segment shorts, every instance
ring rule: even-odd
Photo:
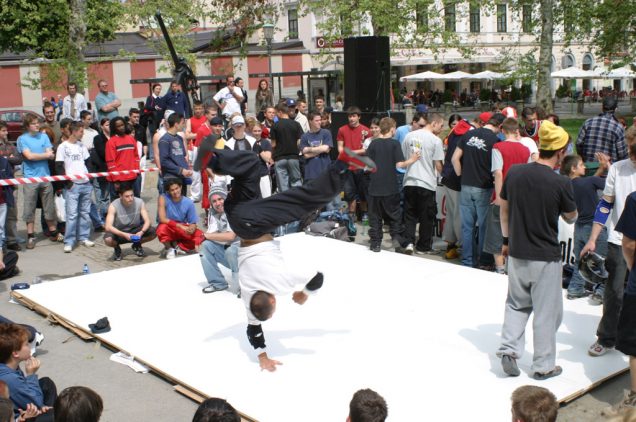
[[[501,254],[503,243],[503,238],[500,221],[500,207],[491,203],[489,206],[486,225],[483,250],[488,253],[493,254]]]
[[[50,221],[56,221],[56,211],[54,199],[54,192],[52,184],[49,182],[43,182],[37,183],[23,185],[23,201],[24,206],[23,213],[23,220],[27,223],[33,223],[35,219],[35,213],[38,196],[41,198],[42,208],[45,220]]]
[[[344,182],[344,199],[346,202],[357,201],[366,201],[365,188],[366,184],[364,172],[361,170],[353,170],[346,173],[346,176]]]
[[[616,349],[629,356],[636,356],[636,295],[625,294],[623,297],[623,304],[620,313],[617,331]]]
[[[107,231],[103,236],[104,240],[111,239],[115,240],[118,244],[122,244],[131,243],[128,239],[121,237]],[[146,231],[142,237],[142,241],[150,237],[154,238],[156,235],[156,231],[151,225]],[[130,229],[130,233],[136,233],[142,230],[143,226],[140,226],[131,230]]]

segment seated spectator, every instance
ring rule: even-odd
[[[518,388],[512,393],[512,418],[513,422],[553,422],[557,420],[558,404],[556,397],[548,389],[536,386],[525,385]]]
[[[218,291],[226,290],[229,286],[219,268],[219,263],[232,270],[232,275],[234,288],[238,288],[238,250],[237,237],[230,227],[224,209],[224,202],[227,196],[226,190],[220,189],[216,189],[210,193],[212,209],[209,214],[207,231],[204,235],[206,240],[201,244],[201,248],[199,253],[204,272],[209,285],[202,289],[204,293],[212,293]]]
[[[173,178],[165,181],[164,187],[165,193],[159,196],[158,205],[159,223],[156,232],[160,242],[164,244],[165,248],[163,253],[167,259],[172,259],[178,254],[185,254],[194,250],[198,251],[199,246],[205,238],[202,231],[197,228],[198,218],[194,204],[190,199],[182,195],[182,180]]]
[[[103,403],[102,399],[96,392],[89,388],[81,386],[73,386],[62,391],[56,400],[54,405],[55,413],[55,422],[99,422],[103,409]]]
[[[241,418],[236,410],[226,400],[218,398],[210,398],[201,403],[193,418],[192,422],[240,422]]]
[[[40,345],[44,339],[44,335],[32,326],[24,324],[19,324],[27,330],[29,334],[28,341],[31,347],[31,353],[33,356],[36,352],[36,347]],[[0,324],[14,324],[13,321],[0,315]]]
[[[132,243],[132,249],[138,257],[142,257],[146,256],[142,244],[155,239],[156,235],[155,229],[150,225],[150,219],[143,200],[134,196],[134,192],[133,185],[129,182],[124,182],[119,185],[119,198],[112,202],[109,206],[105,224],[106,232],[104,235],[104,241],[106,245],[114,248],[113,261],[120,261],[122,258],[121,244]]]
[[[34,419],[36,422],[53,421],[53,414],[49,412],[57,396],[56,386],[50,378],[46,377],[39,379],[36,373],[40,367],[40,361],[31,355],[31,349],[28,341],[29,333],[24,327],[16,324],[0,324],[0,380],[6,383],[9,389],[10,397],[14,405],[14,417],[18,418],[20,414],[19,409],[26,410],[34,404],[38,411],[38,416]],[[19,367],[24,362],[24,373]]]
[[[361,389],[354,394],[350,404],[350,411],[346,422],[384,422],[388,415],[388,409],[387,404],[383,397],[376,392],[370,389]]]

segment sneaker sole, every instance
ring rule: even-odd
[[[536,372],[533,375],[533,379],[538,380],[545,380],[558,376],[562,374],[562,369],[560,366],[556,366],[553,370],[546,373],[542,373]]]

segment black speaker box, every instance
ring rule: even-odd
[[[345,106],[357,106],[364,112],[381,112],[390,110],[390,56],[389,37],[383,36],[345,38],[344,43],[344,72]]]

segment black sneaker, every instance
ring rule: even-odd
[[[17,251],[15,252],[17,252],[22,250],[21,246],[17,243],[11,243],[6,246],[7,250]]]
[[[410,249],[410,250],[405,247],[404,247],[399,246],[395,248],[395,252],[398,253],[402,254],[411,255],[413,254],[413,249]]]
[[[136,256],[141,257],[145,257],[146,255],[144,250],[140,243],[133,243],[132,246],[133,251],[135,252]]]
[[[520,371],[517,365],[515,358],[509,355],[503,355],[501,358],[501,364],[504,371],[507,375],[515,377],[520,375]]]
[[[122,259],[122,251],[120,246],[118,245],[114,248],[114,252],[112,258],[113,261],[121,261]]]
[[[373,252],[381,252],[381,245],[379,244],[371,244],[370,249]]]

